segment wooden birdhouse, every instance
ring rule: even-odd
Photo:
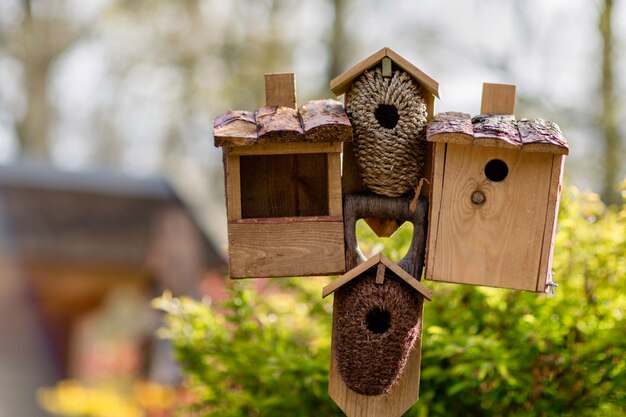
[[[417,192],[418,184],[422,178],[430,179],[431,149],[426,140],[426,125],[433,117],[435,97],[438,97],[438,83],[412,64],[389,48],[383,48],[337,77],[331,81],[331,90],[338,96],[344,95],[344,102],[348,116],[352,124],[354,136],[353,142],[344,146],[343,193],[348,194],[369,192],[393,198]],[[379,236],[388,236],[400,226],[392,219],[385,221],[372,219],[365,219]],[[428,196],[427,184],[421,195]]]
[[[420,362],[423,300],[432,298],[430,290],[398,266],[379,253],[340,277],[323,289],[323,298],[334,292],[332,341],[329,394],[348,417],[399,417],[418,399]]]
[[[463,113],[439,113],[428,127],[428,141],[434,143],[433,174],[425,279],[440,281],[499,287],[537,292],[544,292],[550,290],[552,254],[561,187],[564,159],[568,152],[568,145],[557,125],[541,119],[516,121],[514,117],[515,86],[484,84],[482,114],[473,118]]]
[[[222,147],[224,154],[227,204],[230,278],[326,275],[343,273],[345,269],[342,206],[340,155],[343,142],[351,140],[351,126],[341,104],[331,100],[316,100],[296,109],[295,83],[294,74],[266,74],[266,105],[253,112],[241,111],[230,111],[216,118],[214,124],[215,145]]]

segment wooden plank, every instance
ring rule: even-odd
[[[489,83],[484,83],[483,87],[481,109],[481,114],[488,114],[511,115],[515,115],[515,106],[516,86],[514,85]]]
[[[382,76],[386,78],[391,77],[392,75],[392,62],[390,58],[386,57],[385,57],[383,58],[382,59]]]
[[[327,167],[328,189],[328,214],[331,216],[341,216],[343,212],[342,207],[342,197],[341,174],[341,159],[339,153],[327,153]]]
[[[308,216],[329,215],[330,200],[329,199],[328,154],[299,154],[293,155],[294,163],[294,170],[288,179],[296,191],[296,205],[297,209],[295,214],[299,216]]]
[[[340,102],[333,100],[313,100],[300,107],[299,113],[306,140],[314,142],[320,141],[327,142],[340,142],[352,140],[352,129],[351,124],[343,107]]]
[[[386,268],[384,263],[380,262],[377,266],[376,276],[375,281],[376,284],[384,284],[384,277]]]
[[[426,249],[425,274],[425,279],[433,279],[433,272],[436,249],[436,241],[439,225],[439,219],[442,203],[442,194],[444,182],[446,143],[434,143],[433,162],[431,194],[429,210],[429,228]]]
[[[422,168],[422,176],[427,179],[420,191],[420,196],[429,197],[430,193],[430,189],[432,182],[432,170],[433,144],[427,141],[425,147],[425,151],[424,164]],[[426,105],[427,113],[427,122],[431,122],[434,118],[435,104],[435,97],[430,94],[424,94],[423,97]]]
[[[567,142],[563,136],[559,126],[552,122],[541,119],[522,119],[517,122],[517,126],[520,137],[523,144],[522,150],[532,152],[543,152],[567,155],[569,151]]]
[[[306,222],[315,222],[319,223],[324,222],[339,222],[343,220],[343,216],[315,216],[297,217],[281,217],[259,218],[240,219],[232,220],[227,221],[230,224],[288,224]]]
[[[341,152],[342,146],[342,142],[317,142],[313,143],[303,142],[290,142],[286,143],[278,143],[256,144],[244,147],[232,147],[228,149],[229,155],[269,155],[292,154],[320,153]]]
[[[227,154],[225,160],[226,188],[227,210],[227,216],[228,220],[242,219],[241,192],[240,161],[240,156]]]
[[[474,130],[470,114],[455,112],[438,113],[427,127],[427,140],[431,142],[438,142],[471,145],[474,140]]]
[[[227,112],[215,118],[213,128],[214,144],[216,147],[227,146],[243,146],[250,145],[256,142],[257,138],[257,128],[254,116],[254,112],[244,111],[238,111],[228,110]]]
[[[563,155],[553,155],[549,192],[546,209],[546,220],[544,228],[544,232],[536,291],[539,292],[548,292],[547,284],[551,279],[553,255],[556,230],[563,176],[563,171],[565,159]]]
[[[344,273],[345,268],[343,233],[343,222],[304,222],[287,224],[236,224],[232,223],[228,225],[230,271],[231,278],[248,278],[333,275]]]
[[[304,132],[301,125],[297,111],[291,107],[268,106],[263,106],[255,111],[255,117],[257,125],[258,143],[263,143],[272,142],[276,143],[283,142],[296,142],[304,140]]]
[[[329,378],[329,386],[328,391],[329,395],[347,417],[399,417],[415,403],[419,398],[421,351],[421,338],[418,338],[411,352],[399,381],[393,386],[388,394],[376,396],[365,396],[354,392],[345,385],[339,371],[334,347],[336,338],[335,333],[337,326],[337,317],[333,314],[333,330]],[[421,321],[418,327],[422,327]],[[421,307],[423,312],[423,304]]]
[[[473,117],[472,121],[474,134],[474,145],[517,149],[521,148],[522,142],[519,136],[514,116],[504,115],[481,115]]]
[[[383,48],[352,67],[343,73],[331,80],[330,87],[334,94],[338,96],[338,97],[345,93],[345,92],[356,77],[360,75],[365,71],[371,68],[381,61],[386,55],[386,48]]]
[[[296,98],[295,73],[275,73],[273,74],[265,74],[265,82],[266,106],[281,106],[296,109]]]
[[[551,154],[539,153],[527,153],[516,150],[447,144],[444,181],[440,198],[433,198],[432,214],[439,213],[438,223],[432,223],[432,236],[429,245],[427,278],[432,280],[536,291],[546,219],[546,208],[552,168]],[[507,164],[508,174],[505,180],[498,182],[489,181],[484,175],[484,167],[491,159],[499,159]],[[485,195],[484,204],[473,204],[471,196],[477,189]]]
[[[376,254],[366,261],[359,264],[355,267],[351,269],[341,276],[323,288],[322,297],[324,298],[332,293],[342,286],[371,268],[373,268],[376,264],[380,262],[382,254]]]

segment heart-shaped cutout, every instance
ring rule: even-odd
[[[368,259],[376,254],[382,252],[388,258],[394,262],[398,262],[405,256],[409,249],[413,232],[413,224],[409,222],[405,222],[389,237],[379,237],[369,226],[363,219],[359,219],[356,224],[356,237],[358,246],[364,256]]]

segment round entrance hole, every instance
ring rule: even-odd
[[[485,175],[490,181],[495,182],[500,182],[504,180],[507,176],[509,171],[507,164],[503,161],[499,159],[493,159],[486,164],[484,169]]]
[[[391,324],[391,317],[389,312],[378,308],[374,308],[368,312],[365,319],[365,323],[368,329],[369,330],[374,333],[379,334],[385,333],[390,328]]]
[[[397,108],[393,105],[384,104],[380,104],[375,111],[375,116],[380,126],[385,128],[392,129],[396,126],[399,120],[399,116]]]

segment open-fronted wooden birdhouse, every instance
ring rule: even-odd
[[[428,128],[428,141],[434,142],[433,175],[426,267],[426,278],[431,280],[499,287],[540,292],[549,291],[551,283],[551,264],[564,161],[569,146],[555,123],[542,120],[514,120],[515,86],[484,84],[482,114],[473,118],[464,113],[445,113],[437,115]]]
[[[348,417],[358,416],[367,417],[399,417],[418,399],[423,300],[432,298],[430,290],[398,266],[379,253],[342,276],[323,289],[324,298],[334,292],[333,319],[333,328],[329,394]]]
[[[344,148],[343,190],[346,194],[369,192],[390,197],[396,197],[416,192],[420,179],[430,177],[430,160],[431,150],[426,141],[426,124],[432,118],[434,110],[434,100],[438,95],[438,83],[412,64],[389,48],[383,48],[337,77],[331,81],[331,90],[338,96],[344,95],[346,111],[353,127],[354,137],[353,142]],[[368,223],[379,236],[389,236],[399,225],[392,226],[389,222],[380,223],[367,219]],[[427,185],[421,195],[428,196]]]
[[[224,154],[227,204],[230,274],[233,278],[325,275],[345,272],[340,157],[342,142],[351,140],[351,127],[341,103],[331,100],[316,100],[296,109],[294,74],[266,74],[266,105],[253,112],[230,111],[216,118],[214,124],[215,145],[223,147]]]

